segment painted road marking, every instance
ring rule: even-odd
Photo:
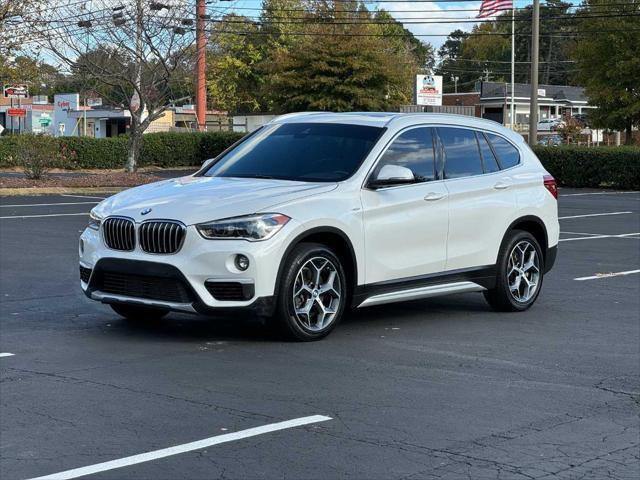
[[[98,199],[103,200],[107,197],[93,196],[82,195],[66,194],[61,194],[61,196],[66,197],[85,198],[94,199]]]
[[[636,233],[631,233],[614,235],[610,235],[606,234],[598,235],[589,234],[589,236],[562,239],[558,240],[561,242],[572,241],[585,240],[589,240],[607,238],[632,238],[636,236],[640,235],[640,232]],[[566,233],[568,232],[563,232]]]
[[[562,220],[566,219],[583,218],[591,217],[604,216],[618,215],[627,214],[631,214],[634,212],[628,211],[623,211],[621,212],[597,213],[592,214],[576,215],[572,216],[560,217],[557,219]]]
[[[607,278],[627,275],[640,273],[640,269],[634,270],[619,272],[603,273],[592,276],[573,278],[577,281],[582,281],[596,279]]]
[[[616,191],[608,192],[604,191],[606,192],[587,192],[583,193],[563,194],[559,195],[565,197],[576,196],[600,195],[626,194],[639,194],[640,192],[640,191]]]
[[[48,475],[31,479],[32,480],[65,480],[147,462],[216,445],[268,433],[331,420],[331,417],[320,415],[313,415],[247,429],[236,432],[215,436],[192,442],[110,461]]]
[[[0,208],[5,208],[26,207],[33,207],[48,206],[69,205],[73,205],[90,204],[94,205],[100,202],[62,202],[58,203],[53,203],[31,204],[22,204],[4,205],[0,205]]]
[[[34,218],[49,217],[72,216],[77,216],[81,215],[88,216],[90,212],[85,212],[81,213],[75,213],[53,214],[30,215],[16,216],[4,216],[0,217],[0,219],[15,219]]]
[[[8,357],[13,356],[15,355],[12,353],[0,353],[0,358],[4,357]]]

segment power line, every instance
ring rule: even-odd
[[[365,19],[357,19],[355,18],[346,20],[326,19],[315,17],[300,17],[299,19],[289,20],[255,20],[239,18],[235,19],[224,18],[222,19],[209,19],[208,22],[213,23],[235,23],[244,24],[251,23],[255,25],[276,25],[289,24],[293,25],[297,24],[302,25],[383,25],[416,24],[420,25],[429,24],[446,24],[451,23],[455,24],[464,23],[490,23],[511,22],[511,18],[490,20],[449,17],[438,17],[422,19],[418,18],[411,18],[407,19],[397,18],[387,20]],[[548,17],[544,20],[576,20],[606,18],[633,17],[640,16],[640,12],[636,13],[617,14],[607,15],[589,15],[554,17]],[[530,23],[531,19],[517,19],[516,17],[515,22],[526,23]],[[468,32],[473,35],[476,32]]]

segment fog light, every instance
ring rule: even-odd
[[[238,254],[240,255],[236,255],[235,260],[235,265],[239,270],[244,271],[248,269],[249,267],[250,262],[248,258],[244,255]]]

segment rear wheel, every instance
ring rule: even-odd
[[[329,334],[341,319],[347,300],[347,284],[343,267],[338,257],[324,245],[312,243],[303,243],[295,247],[287,259],[283,271],[277,301],[277,307],[274,319],[280,328],[289,338],[300,341],[311,341],[320,339]]]
[[[493,309],[499,311],[522,311],[528,309],[536,300],[540,292],[543,280],[544,260],[540,246],[534,236],[528,232],[519,230],[514,230],[503,244],[498,259],[495,288],[485,292],[485,297]]]
[[[143,322],[160,320],[161,319],[168,314],[168,310],[156,308],[135,305],[119,304],[110,304],[111,308],[119,315],[132,322]]]

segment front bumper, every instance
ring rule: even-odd
[[[295,230],[297,226],[290,222],[279,234],[264,242],[252,242],[241,240],[209,240],[202,238],[193,226],[188,228],[181,250],[174,254],[150,254],[142,251],[137,244],[133,251],[122,251],[110,249],[104,244],[100,232],[87,228],[80,237],[81,288],[89,298],[106,303],[126,303],[163,308],[175,311],[210,314],[240,310],[248,310],[269,316],[273,309],[273,299],[280,262],[286,249],[287,230]],[[245,255],[251,262],[246,272],[238,270],[234,261],[237,254]]]

